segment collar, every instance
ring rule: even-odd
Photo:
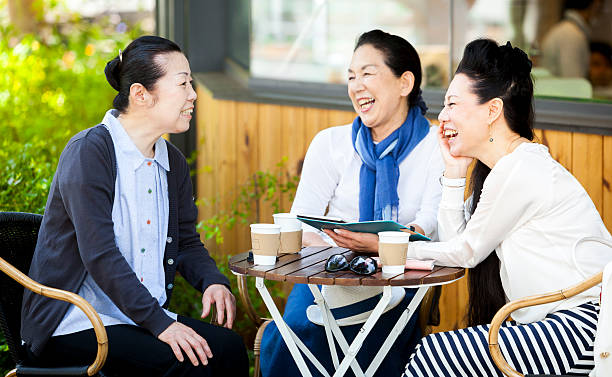
[[[569,9],[571,10],[566,10],[564,14],[564,18],[572,22],[584,32],[588,39],[589,37],[590,39],[591,30],[589,25],[586,21],[577,11],[573,10]]]
[[[155,144],[155,155],[153,159],[146,158],[135,145],[118,119],[119,113],[115,108],[107,111],[101,123],[105,125],[109,130],[116,148],[122,153],[123,158],[127,159],[127,164],[130,164],[135,170],[141,166],[145,161],[154,161],[167,171],[170,171],[167,147],[165,140],[160,137]]]

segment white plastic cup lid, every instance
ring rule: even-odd
[[[280,219],[297,219],[297,215],[289,213],[276,213],[272,215],[275,219],[279,218]]]
[[[273,215],[274,219],[274,223],[281,226],[281,232],[289,232],[298,231],[302,229],[302,221],[298,220],[296,214],[286,213],[278,213]]]
[[[261,234],[279,234],[280,232],[281,226],[276,224],[266,224],[260,223],[258,224],[250,224],[251,232]]]
[[[409,243],[410,233],[398,231],[387,231],[385,232],[379,232],[378,234],[379,238],[379,242],[388,243],[394,243],[398,244]]]

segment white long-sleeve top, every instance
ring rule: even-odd
[[[454,187],[444,186],[438,217],[439,237],[442,242],[414,242],[409,245],[408,257],[422,259],[435,259],[437,265],[472,267],[483,261],[494,249],[500,260],[500,274],[507,300],[511,301],[528,296],[556,291],[568,287],[585,279],[576,266],[572,257],[573,244],[585,235],[612,239],[592,201],[582,186],[565,168],[552,158],[545,146],[538,144],[524,143],[498,161],[485,180],[477,208],[471,217],[467,216],[469,201],[464,205],[464,187]],[[599,292],[597,287],[566,300],[522,309],[512,314],[513,318],[522,324],[542,320],[548,313],[573,307],[598,298]],[[604,245],[588,242],[577,246],[576,261],[582,271],[589,276],[598,272],[612,259],[612,251]]]
[[[359,221],[359,177],[362,161],[354,149],[351,138],[352,124],[333,127],[320,131],[314,138],[309,147],[305,157],[301,177],[291,211],[293,213],[307,215],[324,215],[328,208],[327,216],[338,217],[348,222]],[[399,165],[400,171],[398,185],[399,206],[398,211],[399,222],[403,224],[413,223],[421,226],[426,234],[435,235],[437,226],[436,218],[441,194],[441,188],[438,180],[444,168],[437,140],[437,127],[432,127],[426,136],[408,155]],[[304,227],[304,231],[314,231],[312,227]]]

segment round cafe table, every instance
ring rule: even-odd
[[[325,271],[325,263],[330,256],[336,254],[344,254],[349,261],[357,254],[348,249],[336,247],[304,247],[299,253],[282,255],[274,265],[257,265],[248,259],[249,251],[233,256],[229,262],[229,268],[235,274],[256,277],[256,286],[280,333],[303,376],[312,376],[304,360],[304,355],[311,361],[323,376],[343,376],[350,367],[357,377],[373,375],[397,338],[408,322],[428,290],[432,286],[447,284],[462,278],[466,272],[464,268],[434,266],[434,270],[406,270],[403,274],[384,276],[381,271],[369,276],[357,275],[350,271],[343,271],[332,273]],[[326,370],[283,320],[281,315],[265,285],[265,280],[285,281],[293,283],[308,284],[316,303],[320,307],[331,355],[335,370],[332,375]],[[383,293],[380,300],[358,334],[349,346],[317,285],[370,286],[383,286]],[[355,358],[364,341],[380,317],[391,298],[391,289],[394,286],[419,289],[408,305],[387,337],[381,348],[364,373]],[[339,360],[333,339],[335,338],[344,354],[344,358]]]

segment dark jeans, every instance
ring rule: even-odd
[[[248,376],[249,369],[247,352],[241,337],[233,331],[190,318],[179,316],[178,321],[192,328],[207,341],[213,354],[206,367],[200,363],[196,368],[184,354],[184,362],[179,362],[169,345],[159,340],[145,329],[130,325],[115,325],[106,327],[109,344],[107,358],[102,370],[105,374],[113,376],[207,376]],[[39,358],[35,358],[36,363],[46,366],[75,366],[92,364],[98,349],[94,331],[91,329],[51,338]]]

